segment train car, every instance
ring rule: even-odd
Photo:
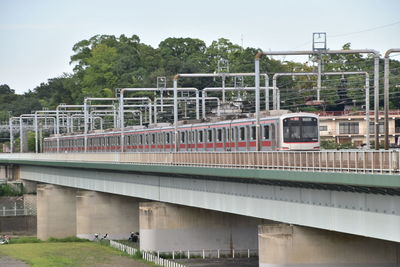
[[[228,151],[256,151],[256,137],[257,131],[255,119],[238,119],[207,123],[187,124],[178,126],[178,135],[175,139],[175,128],[171,126],[151,128],[143,127],[138,127],[132,130],[104,132],[87,134],[87,152],[172,152],[176,150],[184,152],[193,151],[213,151],[217,152]],[[319,150],[320,146],[319,125],[318,115],[307,113],[291,113],[272,117],[264,117],[260,119],[259,140],[259,150],[264,151],[289,150]],[[85,134],[44,138],[44,152],[85,152]],[[121,149],[121,140],[123,140],[123,146]]]

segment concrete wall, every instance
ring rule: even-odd
[[[392,242],[318,229],[305,227],[282,224],[274,225],[259,225],[259,266],[264,267],[278,267],[289,266],[304,267],[309,266],[322,267],[345,266],[389,267],[400,266],[400,244]],[[384,225],[378,226],[376,227],[384,227]]]
[[[76,236],[76,189],[48,184],[39,184],[37,187],[37,236],[39,239],[46,240],[50,237],[59,237]]]
[[[6,166],[4,165],[0,165],[0,180],[5,180],[7,177],[7,173]]]
[[[28,210],[33,212],[37,210],[37,195],[35,194],[24,194],[23,198],[24,208]]]
[[[216,249],[230,250],[251,249],[257,249],[258,244],[257,237],[257,225],[263,223],[268,223],[265,220],[208,210],[157,202],[142,202],[139,207],[140,215],[140,246],[142,250],[157,251],[189,250]]]
[[[36,193],[37,182],[30,181],[26,180],[22,180],[24,191],[25,193],[30,194]]]
[[[36,235],[37,221],[37,220],[36,216],[28,215],[24,216],[0,216],[0,233],[2,234],[6,234],[31,235]]]
[[[76,208],[77,224],[77,236],[83,238],[93,239],[95,232],[102,236],[107,233],[111,239],[128,239],[130,232],[139,232],[139,200],[135,198],[111,194],[103,193],[92,191],[81,190],[77,192]]]

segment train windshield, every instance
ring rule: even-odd
[[[284,142],[318,142],[318,122],[316,118],[310,117],[290,117],[292,118],[287,118],[283,120],[283,136]]]

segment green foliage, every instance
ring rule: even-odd
[[[35,150],[35,133],[31,131],[27,133],[28,145],[28,151],[30,152],[34,152]]]
[[[321,148],[326,149],[336,149],[338,148],[338,144],[335,141],[331,140],[321,140],[320,144]]]
[[[347,143],[339,144],[332,140],[322,140],[320,146],[321,144],[321,148],[326,149],[355,149],[356,147],[355,145],[351,143]]]
[[[74,65],[74,71],[70,74],[64,73],[57,77],[49,79],[24,95],[17,95],[14,90],[5,84],[0,85],[0,121],[7,122],[9,116],[16,116],[46,107],[53,110],[59,103],[81,104],[84,97],[114,97],[116,88],[137,87],[147,88],[156,86],[156,78],[162,76],[167,77],[167,86],[172,88],[172,77],[179,73],[212,73],[217,71],[219,60],[224,59],[229,60],[229,72],[254,72],[254,56],[261,49],[249,47],[242,47],[224,38],[215,39],[208,47],[204,41],[194,38],[166,38],[155,48],[141,42],[137,35],[128,36],[122,35],[118,37],[113,35],[96,35],[88,39],[77,42],[72,48],[73,52],[70,63]],[[306,101],[315,99],[316,76],[307,77],[282,77],[278,79],[278,86],[281,91],[281,108],[294,110],[311,110],[304,106]],[[346,91],[343,98],[350,104],[355,98],[361,106],[360,95],[364,95],[364,78],[360,75],[348,76],[346,83],[340,83],[341,76],[322,77],[322,82],[325,89],[321,91],[321,100],[325,101],[323,106],[316,109],[337,110],[344,107],[337,104],[343,100],[339,99],[338,90],[341,86]],[[373,57],[354,54],[323,55],[323,71],[367,71],[373,78]],[[260,68],[262,72],[274,73],[279,72],[312,72],[316,69],[309,64],[271,59],[271,57],[263,57],[260,61]],[[391,108],[400,109],[400,86],[394,86],[400,84],[400,62],[396,60],[390,60]],[[208,87],[221,86],[221,78],[185,78],[179,80],[179,87],[194,87],[201,89]],[[245,86],[254,86],[254,77],[245,77]],[[226,78],[226,86],[232,86],[234,78]],[[144,92],[138,95],[153,97],[152,93]],[[346,43],[342,49],[351,49],[350,43]],[[310,58],[311,62],[317,58]]]
[[[86,239],[79,238],[74,236],[70,236],[72,237],[58,238],[50,237],[48,240],[48,242],[90,242],[90,240]]]
[[[23,189],[21,188],[19,189],[14,186],[13,186],[9,184],[0,184],[0,196],[21,196],[23,193]]]

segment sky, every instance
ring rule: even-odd
[[[240,45],[274,51],[301,50],[312,50],[312,32],[327,32],[327,48],[332,49],[340,49],[344,43],[350,42],[353,49],[375,49],[384,54],[387,49],[400,47],[400,0],[248,0],[244,1],[228,0],[111,0],[0,0],[0,84],[7,84],[19,94],[32,89],[51,78],[57,77],[65,73],[72,73],[72,67],[69,63],[73,45],[81,40],[86,39],[98,34],[121,35],[138,35],[143,43],[156,47],[163,40],[169,37],[182,37],[199,38],[208,44],[222,37]]]

